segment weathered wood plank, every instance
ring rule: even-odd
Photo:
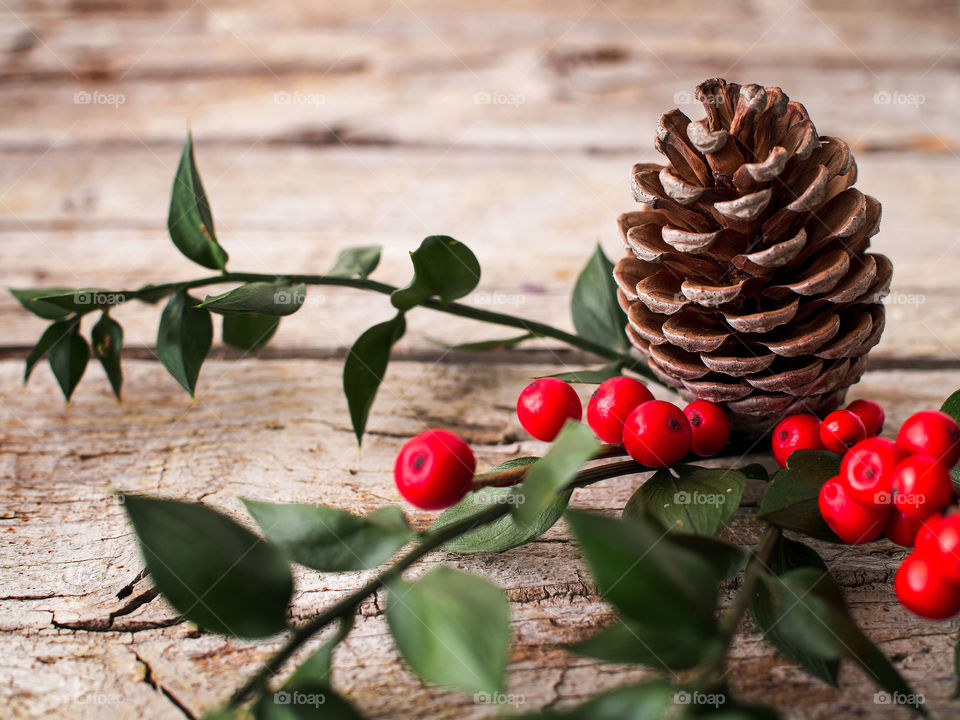
[[[130,530],[109,491],[116,488],[200,499],[241,517],[237,495],[280,501],[323,502],[361,512],[398,499],[389,476],[392,458],[403,437],[428,425],[454,428],[475,445],[482,466],[544,447],[524,439],[511,410],[515,394],[531,374],[555,368],[400,362],[390,367],[361,457],[353,445],[339,385],[339,363],[323,361],[211,362],[208,387],[194,406],[148,362],[129,362],[131,381],[141,389],[122,407],[112,402],[105,387],[82,385],[70,409],[64,407],[52,380],[42,374],[27,390],[18,389],[19,364],[4,360],[0,364],[0,480],[3,490],[0,512],[0,564],[4,577],[0,636],[8,681],[0,685],[0,695],[16,717],[138,717],[180,717],[168,697],[144,681],[146,676],[196,714],[214,704],[276,645],[232,642],[192,632],[156,600],[103,628],[104,617],[124,603],[115,594],[134,580],[141,565]],[[557,647],[588,635],[611,617],[596,595],[565,531],[560,525],[534,544],[499,555],[453,556],[438,552],[427,563],[450,562],[498,581],[511,597],[517,643],[512,656],[510,691],[526,710],[548,703],[565,704],[642,675],[639,671],[576,659]],[[903,552],[881,542],[864,548],[821,548],[867,632],[892,654],[935,712],[947,710],[953,625],[920,622],[894,603],[890,579]],[[364,605],[358,628],[336,655],[336,684],[374,717],[490,717],[496,709],[455,693],[422,687],[385,648],[382,598]],[[856,717],[887,717],[888,708],[872,705],[873,690],[866,678],[853,671],[844,673],[839,697],[786,664],[751,631],[736,645],[730,677],[734,688],[748,697],[782,703],[791,717],[835,718],[838,706]],[[883,401],[893,428],[915,409],[933,406],[960,381],[960,371],[869,374],[853,393]],[[367,573],[322,575],[300,572],[294,614],[301,618],[361,584]],[[612,511],[622,507],[638,479],[621,478],[576,492],[576,506]],[[729,531],[736,541],[756,536],[746,510]],[[414,521],[422,528],[430,514],[413,512]],[[128,597],[142,593],[147,583],[137,582]]]

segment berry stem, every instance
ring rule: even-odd
[[[514,485],[520,483],[524,478],[531,465],[526,465],[502,470],[478,474],[474,476],[471,490],[477,490],[484,487]],[[616,445],[606,444],[601,446],[598,452],[594,455],[593,460],[627,456],[623,445]]]
[[[535,336],[552,338],[573,347],[587,351],[603,359],[619,363],[624,367],[659,384],[663,384],[650,370],[646,363],[622,350],[604,345],[547,324],[455,302],[445,303],[435,299],[426,299],[421,305],[436,311],[468,318],[483,322],[522,329]],[[117,304],[135,299],[153,301],[180,290],[233,282],[284,282],[323,286],[338,286],[370,291],[389,295],[399,288],[392,285],[368,279],[348,278],[309,274],[270,274],[235,272],[226,272],[216,275],[192,280],[145,286],[137,290],[122,290],[111,293],[121,298]]]

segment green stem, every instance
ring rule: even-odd
[[[436,311],[484,322],[521,329],[535,336],[552,338],[610,361],[616,362],[649,379],[659,382],[644,362],[623,351],[603,345],[583,337],[546,324],[503,313],[483,309],[455,302],[445,304],[435,299],[427,299],[421,305]],[[182,289],[190,289],[231,282],[283,282],[346,287],[376,292],[389,295],[399,288],[395,286],[367,279],[347,278],[305,274],[280,275],[226,272],[219,275],[188,281],[151,285],[137,290],[116,292],[125,302],[132,299],[157,298]]]

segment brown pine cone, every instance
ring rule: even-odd
[[[633,167],[633,191],[643,208],[620,216],[619,225],[628,253],[614,268],[620,302],[629,319],[627,330],[633,344],[648,358],[652,370],[686,399],[706,399],[725,405],[735,426],[752,434],[764,434],[785,414],[808,411],[823,415],[843,403],[847,388],[862,375],[868,350],[878,342],[884,326],[882,299],[888,291],[893,267],[885,256],[867,252],[870,238],[879,230],[881,203],[853,188],[858,172],[848,145],[835,137],[819,136],[804,107],[779,90],[712,79],[698,85],[696,96],[706,110],[706,118],[693,122],[677,108],[660,117],[655,148],[668,159],[666,165],[643,163]]]

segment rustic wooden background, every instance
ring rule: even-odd
[[[567,326],[571,282],[596,241],[618,254],[614,218],[632,205],[626,179],[632,162],[651,159],[657,116],[675,105],[698,115],[688,98],[696,82],[711,76],[779,86],[806,105],[821,132],[850,140],[860,165],[860,188],[884,202],[884,223],[874,246],[894,259],[896,270],[885,335],[854,395],[882,400],[894,426],[916,409],[935,406],[960,383],[958,291],[960,20],[956,2],[917,0],[760,0],[723,3],[550,0],[458,3],[427,0],[244,3],[234,0],[1,0],[0,16],[0,278],[5,286],[130,286],[204,274],[173,249],[164,230],[169,187],[189,122],[216,222],[234,270],[324,271],[344,246],[375,243],[385,246],[379,278],[402,283],[410,273],[405,253],[429,233],[451,234],[474,248],[485,273],[472,302]],[[156,599],[118,616],[149,589],[129,528],[111,488],[197,499],[241,516],[238,495],[271,500],[318,501],[362,512],[398,499],[389,468],[403,438],[429,425],[456,429],[473,443],[482,465],[543,448],[525,438],[511,412],[514,397],[530,376],[590,361],[552,343],[484,359],[439,351],[426,337],[455,341],[503,336],[502,330],[417,311],[381,391],[362,455],[356,450],[340,388],[340,359],[359,330],[391,314],[385,297],[325,288],[283,326],[261,359],[237,360],[222,352],[204,366],[195,406],[152,357],[159,308],[141,305],[120,308],[127,338],[125,403],[114,403],[101,370],[93,365],[68,408],[45,367],[22,389],[22,360],[44,325],[0,295],[0,715],[22,718],[193,718],[217,704],[276,644],[233,642],[196,632]],[[561,524],[536,543],[499,555],[431,556],[495,579],[511,597],[514,623],[510,697],[521,710],[568,705],[644,672],[575,658],[560,648],[610,620]],[[902,552],[883,541],[858,550],[822,547],[858,618],[918,689],[935,715],[949,718],[955,624],[919,622],[895,603],[890,581]],[[482,718],[498,710],[469,696],[424,687],[390,650],[380,599],[364,604],[356,631],[336,653],[335,685],[374,718]],[[873,703],[874,689],[858,670],[846,668],[837,694],[772,653],[749,624],[736,649],[729,681],[743,697],[780,703],[791,717],[903,717],[904,711]],[[363,583],[368,573],[329,575],[299,573],[294,614],[304,616]],[[624,478],[577,492],[574,505],[613,511],[621,507],[638,479]],[[755,531],[745,510],[729,532],[748,541]]]

